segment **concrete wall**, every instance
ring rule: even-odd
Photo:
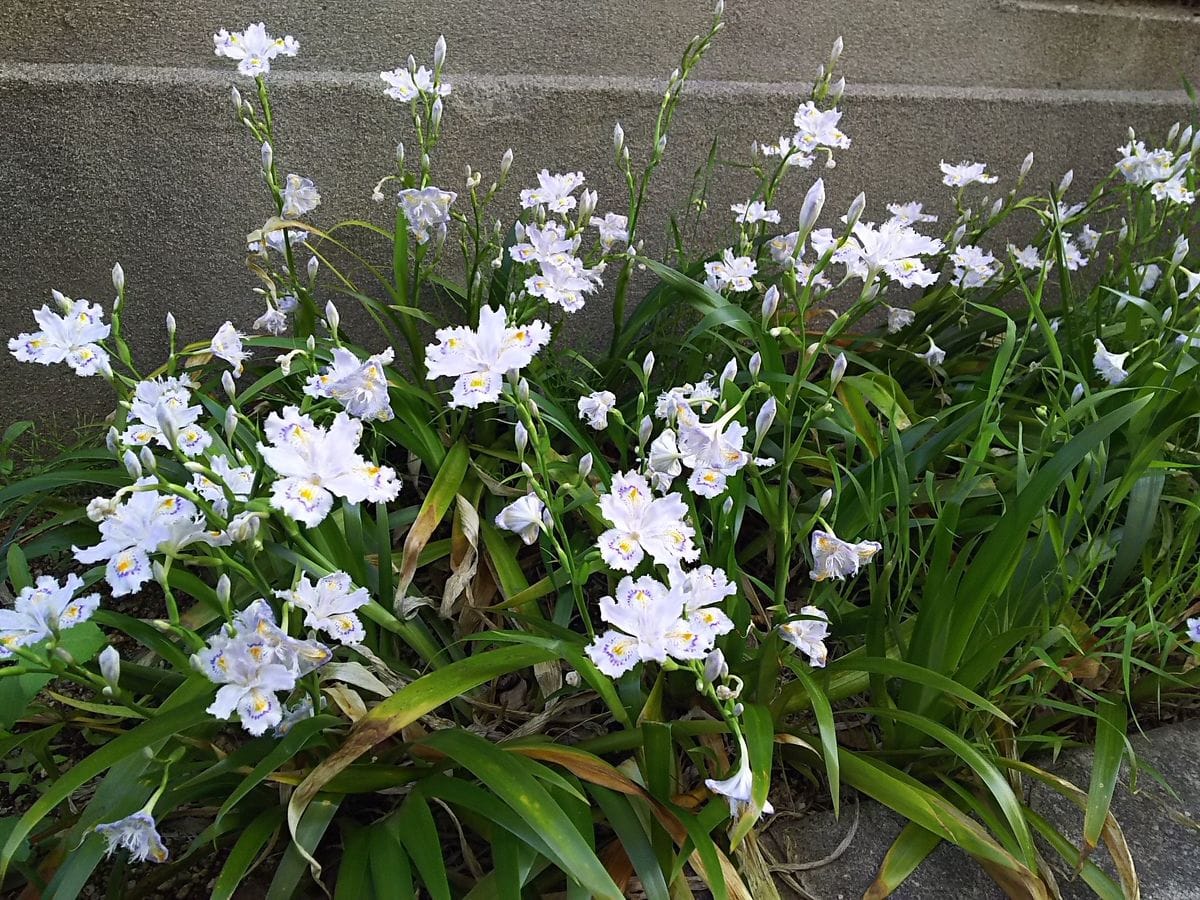
[[[259,309],[240,250],[245,236],[268,211],[256,174],[257,151],[229,113],[228,86],[248,83],[211,52],[210,33],[263,18],[275,34],[291,33],[301,41],[301,56],[280,61],[271,76],[284,166],[314,178],[324,197],[321,222],[351,215],[386,221],[392,212],[369,201],[372,184],[388,168],[395,141],[409,139],[404,109],[383,96],[377,71],[429,54],[438,32],[447,34],[453,88],[437,168],[444,186],[454,187],[466,162],[492,173],[505,146],[515,148],[514,190],[541,168],[584,170],[604,201],[620,196],[609,153],[612,123],[621,119],[634,154],[643,153],[664,80],[690,36],[707,23],[709,2],[526,0],[484,4],[467,0],[237,3],[227,0],[187,4],[154,0],[8,0],[0,12],[0,333],[29,329],[29,309],[47,300],[50,287],[108,303],[108,268],[120,259],[130,282],[130,328],[150,361],[160,346],[162,314],[174,309],[185,339],[205,338],[225,318],[247,327]],[[893,200],[924,199],[936,208],[946,200],[936,162],[969,157],[987,161],[1009,184],[1028,149],[1038,155],[1033,177],[1047,185],[1073,166],[1077,185],[1089,185],[1111,167],[1128,124],[1151,134],[1188,115],[1180,76],[1199,81],[1200,19],[1179,5],[1040,2],[1024,0],[728,0],[728,25],[689,90],[657,189],[647,237],[684,198],[714,134],[728,157],[743,155],[750,141],[784,133],[809,77],[837,34],[845,35],[845,129],[855,141],[826,179],[833,208],[865,189],[871,214]],[[19,417],[46,418],[65,409],[105,409],[105,386],[76,379],[66,369],[18,365],[5,352],[0,359],[0,426]],[[724,169],[713,186],[710,237],[720,240],[729,201],[743,199],[748,183],[734,169]],[[603,332],[608,312],[595,303],[572,323],[582,334]],[[785,216],[794,213],[809,179],[802,176],[780,198]]]

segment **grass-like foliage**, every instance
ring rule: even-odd
[[[634,878],[649,898],[688,897],[698,878],[718,897],[771,897],[754,831],[771,811],[772,778],[817,780],[836,810],[847,785],[909,819],[870,892],[885,896],[942,840],[961,846],[1013,897],[1051,897],[1050,856],[1060,854],[1101,897],[1137,895],[1136,869],[1109,807],[1129,728],[1168,697],[1194,691],[1199,521],[1195,474],[1200,406],[1193,151],[1200,135],[1179,125],[1149,148],[1131,134],[1108,178],[1088,192],[1055,175],[1042,190],[1031,156],[1019,172],[990,174],[982,163],[942,164],[955,211],[939,223],[917,203],[827,209],[819,172],[852,147],[841,123],[840,39],[784,140],[754,150],[755,192],[733,210],[730,247],[688,248],[696,222],[673,221],[666,263],[644,245],[640,216],[688,78],[722,28],[721,7],[667,82],[653,135],[628,139],[617,124],[612,149],[629,196],[600,200],[580,173],[542,173],[536,185],[509,191],[510,150],[492,178],[470,169],[452,192],[436,183],[438,137],[454,103],[440,41],[429,69],[414,62],[383,75],[380,101],[411,115],[394,171],[376,184],[376,200],[396,199],[395,223],[321,222],[318,186],[285,168],[272,114],[269,69],[300,48],[257,27],[215,35],[216,52],[239,63],[233,107],[259,158],[271,216],[247,241],[265,310],[255,325],[226,323],[211,340],[189,344],[168,319],[165,363],[140,371],[121,324],[154,289],[116,267],[111,308],[58,294],[8,346],[16,358],[110,381],[117,400],[106,437],[39,460],[22,453],[24,424],[0,440],[6,595],[0,619],[0,755],[12,812],[0,822],[3,886],[64,898],[101,879],[112,896],[139,896],[179,873],[212,864],[217,898],[264,885],[269,898],[290,896],[315,878],[336,897],[620,897]],[[1025,804],[1030,782],[1042,781],[1080,805],[1084,840],[1076,846]],[[1091,783],[1072,785],[1044,770],[1049,754],[1084,740],[1097,747]],[[572,334],[572,312],[608,300],[614,315],[606,350]],[[686,208],[699,217],[716,154]],[[1117,878],[1089,858],[1104,843]]]

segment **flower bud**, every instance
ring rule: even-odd
[[[1024,159],[1019,170],[1018,181],[1023,180],[1028,174],[1032,167],[1034,160],[1034,156],[1033,152],[1029,152]]]
[[[1171,262],[1173,266],[1177,266],[1181,264],[1187,256],[1190,250],[1189,242],[1185,234],[1180,234],[1177,238],[1174,244]]]
[[[433,56],[433,61],[435,73],[440,72],[445,60],[447,51],[447,44],[444,35],[439,35],[434,47]]]
[[[732,511],[734,507],[734,501],[732,496],[727,496],[722,506],[723,515],[729,515]]]
[[[1003,198],[997,198],[990,209],[989,218],[994,218],[1002,211],[1004,203]]]
[[[112,696],[119,693],[120,661],[120,656],[116,648],[110,645],[101,652],[98,659],[100,673],[106,684],[103,693],[107,696]]]
[[[762,362],[761,353],[756,351],[750,358],[748,362],[748,369],[750,374],[753,379],[757,379],[758,376],[761,369]]]
[[[438,97],[432,105],[430,119],[431,128],[436,131],[439,128],[443,114],[444,106],[442,98]]]
[[[143,473],[137,456],[132,449],[126,449],[122,457],[123,464],[128,474],[135,480],[141,478]]]
[[[170,447],[174,449],[178,440],[178,426],[170,410],[161,400],[156,406],[155,411],[157,427],[166,439]]]
[[[223,423],[225,436],[227,441],[231,441],[238,425],[238,417],[236,407],[230,406],[226,412]]]
[[[1083,397],[1085,390],[1085,385],[1081,382],[1074,387],[1071,396],[1071,402],[1076,403]]]
[[[64,647],[60,646],[56,646],[53,651],[53,655],[54,657],[67,665],[73,665],[76,661],[73,655]]]
[[[578,207],[579,222],[586,223],[596,208],[598,200],[598,193],[594,190],[589,190],[585,189],[581,194]]]
[[[155,581],[165,589],[168,587],[168,573],[160,560],[154,560],[152,564],[152,574]]]
[[[232,400],[236,398],[236,384],[234,379],[230,370],[225,370],[222,375],[221,382],[222,386],[228,397]]]
[[[640,423],[638,435],[639,445],[645,445],[650,439],[653,429],[653,420],[648,416],[644,416]]]
[[[612,140],[614,152],[617,157],[620,157],[625,144],[625,134],[620,122],[616,122],[613,129]]]
[[[307,274],[310,281],[315,280],[319,269],[320,264],[319,257],[313,256],[308,260],[307,267]]]
[[[852,229],[861,216],[865,208],[866,197],[864,193],[860,192],[854,199],[851,204],[847,213],[846,222],[847,230]]]
[[[578,466],[578,472],[581,478],[586,479],[592,470],[593,462],[593,455],[589,452],[581,456]]]
[[[652,350],[645,355],[642,365],[642,370],[645,377],[649,378],[655,364],[655,357]]]
[[[719,385],[722,390],[726,383],[734,381],[737,373],[737,364],[736,359],[731,359],[723,369],[719,379]]]
[[[226,530],[227,535],[235,542],[249,542],[255,539],[261,525],[261,517],[257,513],[243,512],[234,517],[230,522]]]
[[[966,232],[966,224],[964,223],[957,228],[953,234],[951,240],[951,245],[955,247],[959,245],[965,236]]]
[[[431,161],[428,153],[422,153],[420,160],[421,167],[423,171],[428,171],[431,165]]]
[[[839,35],[833,43],[829,59],[829,67],[831,71],[835,65],[843,52],[844,46],[843,37]]]
[[[734,717],[741,717],[744,712],[744,704],[740,703],[735,704],[731,711]]]
[[[144,471],[152,473],[156,471],[157,467],[157,462],[155,457],[149,446],[141,446],[139,453],[139,458],[141,466]]]
[[[216,587],[216,596],[223,609],[229,609],[231,593],[231,582],[228,574],[222,573],[217,582]]]
[[[713,649],[705,659],[703,679],[711,685],[728,677],[729,669],[721,649]]]
[[[798,226],[797,251],[800,251],[800,244],[815,225],[822,210],[826,198],[825,187],[822,179],[818,178],[809,189],[804,199],[799,217]]]
[[[836,105],[842,97],[846,86],[846,82],[844,77],[839,77],[831,86],[828,95],[829,102]]]
[[[405,160],[405,147],[403,142],[399,142],[396,147],[395,152],[395,158],[398,166],[403,167]]]
[[[818,512],[823,510],[832,502],[833,496],[832,488],[827,488],[820,496],[818,502]]]
[[[717,0],[717,1],[714,7],[714,18],[720,18],[724,15],[725,4],[724,0]]]
[[[1061,178],[1058,188],[1058,194],[1065,194],[1069,188],[1073,180],[1073,169],[1069,169]]]
[[[776,285],[771,285],[764,294],[761,310],[762,317],[765,321],[773,317],[778,307],[780,295],[780,291]]]
[[[112,268],[112,282],[115,290],[119,293],[123,292],[125,285],[125,277],[123,269],[118,261]]]
[[[340,314],[332,301],[328,301],[325,308],[325,317],[329,330],[332,335],[336,336],[340,322]]]
[[[242,112],[242,98],[240,92],[235,85],[231,90],[230,99],[236,115],[240,117]]]
[[[151,626],[162,633],[170,633],[172,630],[172,626],[170,622],[161,619],[151,620]],[[145,750],[152,752],[150,747],[146,746]]]
[[[660,155],[664,152],[667,144],[667,135],[665,134],[660,137],[660,138],[656,146],[656,152]]]
[[[115,426],[110,426],[106,434],[105,444],[107,450],[111,453],[115,453],[119,445],[119,439],[120,435]]]
[[[1178,135],[1180,131],[1181,126],[1180,122],[1177,122],[1172,125],[1167,134],[1166,142],[1168,146],[1173,142]]]
[[[522,377],[517,385],[517,394],[519,399],[523,402],[528,402],[530,397],[530,388],[527,380]]]
[[[773,423],[777,413],[777,402],[774,396],[770,396],[764,403],[756,417],[755,422],[756,445],[763,439]]]
[[[581,677],[578,671],[572,670],[564,674],[564,682],[571,687],[579,687],[581,682]]]
[[[817,82],[821,82],[826,78],[827,72],[826,67],[824,63],[818,65],[816,80]]]
[[[521,470],[525,477],[531,480],[535,477],[532,468],[528,463],[523,461],[520,465]]]
[[[174,339],[177,328],[176,320],[172,312],[167,312],[165,320],[165,326],[169,341]]]
[[[847,366],[847,361],[844,353],[839,353],[832,366],[830,378],[831,382],[830,386],[832,391],[836,387],[846,372]]]
[[[523,456],[528,444],[529,436],[528,430],[522,422],[517,422],[514,429],[514,443],[518,454]]]
[[[273,161],[273,150],[269,142],[263,142],[261,149],[261,159],[263,171],[268,172],[271,170]]]
[[[1181,148],[1189,145],[1192,137],[1193,126],[1187,125],[1181,134],[1179,145]]]
[[[508,147],[502,156],[500,164],[500,178],[504,180],[511,168],[514,158],[512,149]]]

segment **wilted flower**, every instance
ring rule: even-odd
[[[509,372],[516,372],[530,363],[535,354],[549,341],[550,328],[538,319],[524,326],[508,326],[505,307],[495,309],[485,305],[481,310],[479,328],[474,330],[464,326],[440,329],[435,333],[439,343],[426,348],[427,377],[431,380],[441,377],[456,377],[457,381],[452,389],[451,406],[475,408],[482,402],[493,402],[499,398],[503,375]]]
[[[296,56],[299,49],[298,42],[290,35],[283,38],[274,38],[266,32],[265,23],[250,24],[243,32],[230,33],[224,28],[213,36],[215,55],[238,61],[238,72],[251,77],[268,74],[271,61],[280,55]]]
[[[1101,339],[1095,339],[1095,353],[1093,359],[1093,364],[1099,374],[1111,385],[1115,386],[1120,384],[1128,377],[1128,373],[1124,368],[1125,361],[1130,353],[1115,354],[1108,351]]]
[[[750,766],[749,753],[744,739],[738,734],[738,767],[731,776],[724,780],[706,779],[705,784],[710,790],[725,797],[728,803],[731,817],[736,820],[752,806],[753,776]],[[760,813],[768,815],[774,812],[773,806],[766,801]]]
[[[897,333],[912,324],[915,319],[915,313],[913,310],[895,307],[888,307],[887,314],[887,328],[889,333]]]
[[[1200,642],[1200,618],[1187,618],[1186,623],[1188,637],[1195,642]]]
[[[129,851],[132,860],[138,862],[152,861],[156,863],[165,862],[169,854],[159,835],[153,816],[145,810],[141,810],[117,821],[96,825],[94,831],[104,837],[108,842],[107,853],[111,854],[115,849],[123,848]]]
[[[811,665],[815,667],[824,667],[827,661],[828,652],[824,642],[828,635],[828,616],[817,607],[809,605],[799,611],[804,618],[795,619],[779,626],[779,632],[781,636],[807,656]]]
[[[93,593],[78,597],[75,596],[83,586],[83,580],[78,575],[71,573],[61,582],[50,576],[38,576],[34,586],[23,587],[15,599],[13,609],[0,609],[0,659],[10,658],[13,649],[36,643],[87,620],[98,607],[100,600],[99,594]]]
[[[815,530],[811,539],[811,547],[814,563],[810,576],[815,581],[843,578],[856,575],[862,565],[869,561],[883,548],[878,542],[868,541],[853,543],[844,541],[831,532]]]
[[[210,350],[213,355],[229,363],[233,368],[234,377],[238,377],[243,373],[245,361],[250,358],[251,353],[243,349],[242,339],[243,335],[236,330],[230,321],[226,321],[218,330],[211,341]]]
[[[495,518],[495,523],[498,527],[518,534],[526,545],[531,545],[537,541],[540,531],[547,526],[548,512],[543,503],[534,493],[530,492],[514,501],[503,509]]]
[[[366,634],[361,621],[354,612],[371,601],[366,588],[354,588],[350,576],[343,572],[335,572],[318,579],[315,583],[302,576],[292,591],[279,591],[275,595],[306,613],[303,625],[318,631],[322,631],[342,644],[357,644],[365,640]]]
[[[316,208],[322,201],[314,183],[311,179],[294,174],[289,174],[286,178],[282,192],[283,204],[281,215],[286,218],[293,219],[304,215]]]
[[[599,391],[580,397],[577,404],[579,417],[588,423],[591,428],[598,431],[607,428],[609,414],[616,406],[616,397],[611,391]]]
[[[444,233],[446,225],[450,220],[449,208],[457,198],[456,193],[430,186],[422,189],[409,188],[400,191],[397,196],[402,210],[409,224],[409,230],[419,244],[427,243],[433,231],[439,231]]]
[[[945,351],[936,344],[931,336],[927,336],[930,343],[929,349],[922,354],[918,354],[932,369],[942,365],[946,356]]]

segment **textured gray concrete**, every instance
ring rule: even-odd
[[[228,68],[228,61],[213,56],[208,36],[219,27],[234,29],[263,18],[274,34],[291,33],[301,42],[301,56],[286,63],[287,69],[375,71],[400,64],[409,53],[428,55],[439,32],[448,37],[451,71],[505,74],[578,74],[662,77],[674,67],[688,39],[707,24],[711,0],[513,0],[485,4],[472,0],[413,0],[403,3],[356,0],[278,0],[272,3],[213,0],[192,4],[164,0],[11,0],[0,9],[0,59],[12,61],[101,63]],[[1180,72],[1194,66],[1200,22],[1180,4],[1147,2],[1127,6],[1054,0],[728,0],[728,28],[706,65],[706,77],[725,80],[786,81],[808,78],[838,33],[846,37],[846,75],[851,82],[1007,87],[1157,89],[1178,87]]]
[[[411,142],[404,109],[383,96],[377,70],[428,49],[440,29],[450,38],[449,78],[455,84],[435,169],[444,187],[455,188],[466,161],[490,175],[506,145],[517,151],[508,203],[539,168],[583,170],[601,195],[601,212],[621,196],[609,146],[613,121],[623,121],[634,156],[644,153],[663,80],[688,37],[706,23],[708,4],[512,2],[502,14],[459,0],[439,4],[279,3],[259,9],[225,0],[188,7],[156,0],[9,4],[0,11],[0,328],[7,335],[30,327],[29,308],[47,300],[50,287],[107,303],[109,267],[120,259],[130,284],[130,331],[148,363],[160,349],[162,313],[173,308],[185,339],[203,339],[226,317],[247,327],[259,311],[240,251],[243,238],[269,211],[257,177],[257,151],[229,114],[228,86],[248,83],[208,50],[211,30],[263,16],[302,39],[301,57],[281,60],[271,75],[280,137],[277,152],[287,169],[315,178],[324,198],[319,224],[353,214],[388,223],[392,214],[369,201],[372,184],[388,169],[396,140]],[[1027,149],[1039,156],[1032,179],[1045,187],[1072,166],[1082,186],[1109,171],[1128,124],[1151,133],[1186,115],[1186,96],[1174,88],[1179,73],[1195,69],[1200,28],[1173,7],[1144,9],[999,0],[804,4],[729,1],[729,23],[680,111],[643,234],[654,246],[716,135],[723,157],[741,157],[752,139],[772,139],[787,130],[809,74],[838,32],[847,34],[845,128],[855,143],[825,175],[833,211],[864,189],[876,216],[889,201],[917,199],[945,208],[938,159],[986,159],[1009,185]],[[108,404],[103,384],[75,379],[66,369],[18,365],[4,352],[0,357],[0,423],[65,407],[93,413]],[[744,198],[749,182],[728,166],[716,173],[704,238],[719,241],[729,228],[728,203]],[[570,326],[578,334],[603,335],[610,313],[597,301]],[[799,174],[779,199],[786,218],[794,215],[812,174]]]
[[[1112,808],[1129,844],[1139,879],[1141,894],[1147,900],[1193,900],[1197,895],[1196,878],[1200,868],[1200,769],[1196,762],[1196,749],[1200,742],[1200,720],[1161,727],[1130,740],[1144,770],[1137,782],[1137,793],[1132,792],[1128,764],[1122,771]],[[803,888],[818,900],[861,897],[873,879],[887,851],[905,823],[887,808],[863,799],[856,833],[847,850],[829,864],[794,875]],[[899,900],[1000,900],[1004,895],[981,867],[956,848],[943,843],[925,860],[893,896]],[[842,841],[853,817],[852,809],[845,805],[841,822],[826,811],[771,827],[775,848],[794,846],[797,863],[822,859],[832,854]],[[1060,795],[1034,781],[1029,790],[1029,804],[1070,840],[1079,843],[1082,827],[1082,811]],[[1044,763],[1052,771],[1086,791],[1090,779],[1091,753],[1087,749],[1066,752],[1056,763]],[[1042,846],[1043,854],[1051,863],[1063,900],[1083,900],[1096,896],[1050,848]],[[1103,846],[1093,853],[1092,860],[1115,876]],[[1148,771],[1161,773],[1175,797],[1153,780]],[[781,885],[782,896],[797,896]]]

